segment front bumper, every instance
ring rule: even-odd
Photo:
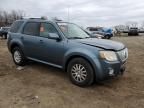
[[[106,78],[114,76],[122,75],[124,72],[126,68],[126,61],[124,62],[118,62],[120,61],[112,63],[105,61],[104,62],[102,68],[104,74],[104,78]]]
[[[115,77],[119,75],[121,75],[125,72],[126,68],[126,60],[122,62],[123,61],[109,62],[104,60],[103,59],[100,63],[99,69],[96,70],[96,80],[103,80],[108,78]]]

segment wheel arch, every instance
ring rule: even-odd
[[[68,65],[71,60],[75,58],[79,58],[79,57],[84,59],[91,65],[94,72],[95,79],[100,79],[102,76],[102,71],[101,64],[99,60],[97,51],[94,52],[89,50],[83,50],[79,49],[75,51],[70,51],[67,53],[66,54],[64,58],[63,65],[63,69],[66,73]]]
[[[13,48],[17,47],[21,48],[21,45],[18,43],[12,43],[10,49],[11,54],[13,49]]]
[[[65,62],[64,67],[64,71],[67,72],[67,69],[68,65],[72,59],[77,58],[82,58],[88,62],[91,66],[94,72],[94,77],[95,79],[96,75],[95,69],[96,71],[95,67],[96,68],[93,64],[93,63],[89,57],[82,55],[80,55],[76,54],[78,55],[73,55],[69,56]]]

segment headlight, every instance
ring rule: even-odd
[[[109,61],[117,61],[118,59],[116,53],[112,51],[100,51],[100,57],[103,59],[105,59]]]

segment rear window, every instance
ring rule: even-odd
[[[2,28],[2,30],[7,31],[9,31],[10,28],[6,27],[4,28]]]
[[[36,22],[30,22],[26,23],[26,24],[23,30],[23,34],[37,36],[39,36],[40,27],[40,23]]]
[[[11,27],[10,32],[17,33],[19,29],[24,22],[25,21],[17,21],[13,23]]]
[[[91,28],[88,30],[93,31],[97,31],[99,30],[95,28]]]

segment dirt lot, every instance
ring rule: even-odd
[[[114,78],[114,79],[99,83],[97,83],[92,86],[85,88],[81,88],[74,85],[70,82],[66,75],[66,73],[61,70],[45,65],[37,63],[31,63],[24,68],[24,69],[20,71],[16,69],[16,67],[13,62],[10,54],[7,49],[6,42],[5,40],[0,40],[0,108],[89,108],[144,108],[144,35],[139,37],[126,37],[114,38],[114,40],[120,41],[126,44],[129,49],[129,57],[127,65],[127,70],[123,77]]]

